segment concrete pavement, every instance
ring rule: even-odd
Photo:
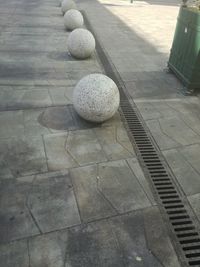
[[[148,1],[135,1],[133,5],[126,1],[116,1],[102,0],[98,2],[81,1],[80,6],[87,14],[89,20],[98,37],[99,40],[122,79],[127,90],[129,98],[134,101],[136,105],[168,163],[193,207],[199,219],[200,217],[197,201],[199,200],[200,186],[199,152],[200,150],[200,103],[199,92],[197,91],[194,96],[184,96],[182,92],[182,84],[178,81],[174,75],[166,72],[167,63],[173,38],[179,7],[179,1],[167,1],[162,0]],[[95,14],[99,12],[103,14],[99,19],[95,19]]]
[[[0,95],[0,129],[1,169],[0,234],[1,238],[0,253],[0,267],[34,267],[125,266],[156,266],[176,267],[180,266],[179,262],[149,185],[144,175],[119,115],[101,125],[97,125],[86,122],[79,118],[73,109],[71,97],[74,85],[81,77],[94,72],[104,73],[97,53],[90,59],[83,61],[74,60],[67,52],[67,37],[69,33],[64,30],[63,19],[58,2],[50,0],[19,1],[13,0],[8,2],[0,1],[1,25],[0,57],[1,61]],[[184,97],[180,92],[180,84],[173,75],[163,72],[171,44],[178,7],[177,2],[154,1],[136,2],[132,5],[125,1],[101,1],[81,1],[78,6],[85,11],[102,44],[126,85],[130,99],[134,100],[157,142],[198,215],[199,184],[198,161],[199,134],[198,121],[199,97]]]

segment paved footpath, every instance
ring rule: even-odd
[[[165,71],[173,38],[179,7],[179,1],[175,0],[166,1],[164,0],[142,1],[136,1],[132,4],[126,1],[99,0],[99,2],[95,1],[80,1],[81,9],[85,10],[88,18],[103,48],[109,56],[111,61],[119,73],[126,87],[129,98],[134,101],[154,138],[172,170],[195,212],[200,221],[200,210],[199,206],[200,196],[200,105],[200,101],[199,92],[197,91],[194,96],[184,96],[182,93],[182,86],[173,74],[169,74]],[[102,14],[96,20],[96,14]]]
[[[0,0],[0,156],[0,267],[116,267],[140,266],[157,267],[180,267],[179,263],[156,203],[135,154],[119,115],[101,125],[90,124],[80,119],[73,110],[71,97],[74,86],[81,77],[93,72],[104,73],[96,52],[89,60],[74,60],[67,52],[67,37],[69,33],[64,30],[63,19],[58,2],[54,0]],[[200,188],[198,158],[199,153],[200,127],[198,114],[199,108],[199,97],[186,97],[181,96],[178,82],[173,76],[162,72],[166,62],[172,37],[171,33],[174,28],[178,7],[172,0],[166,7],[163,0],[157,5],[156,1],[136,2],[132,5],[125,1],[116,0],[99,3],[95,1],[81,1],[78,6],[85,11],[100,40],[126,85],[130,98],[134,100],[192,204],[199,216],[198,205]]]

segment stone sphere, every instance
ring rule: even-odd
[[[80,116],[86,120],[94,122],[102,122],[107,120],[111,118],[116,112],[119,106],[120,98],[119,91],[116,85],[113,80],[106,76],[102,74],[91,74],[81,79],[75,87],[73,94],[73,104],[76,111]]]
[[[76,29],[70,33],[68,39],[68,49],[71,55],[79,59],[84,59],[90,57],[93,52],[94,52],[95,48],[95,40],[91,32],[85,29]]]
[[[69,10],[65,13],[64,18],[64,24],[67,30],[73,30],[77,28],[81,28],[83,25],[84,20],[82,14],[78,10],[72,9],[70,10]]]
[[[71,9],[76,9],[77,7],[76,8],[76,3],[72,0],[63,0],[61,4],[61,9],[64,15],[65,13],[66,12]]]

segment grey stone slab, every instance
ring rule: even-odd
[[[171,103],[172,106],[169,106],[165,99],[161,101],[152,101],[152,104],[155,109],[155,110],[159,111],[159,114],[160,112],[162,118],[168,118],[166,119],[176,117],[181,119],[180,114],[180,112],[174,108],[172,108],[173,104]],[[175,102],[176,104],[176,100],[178,102],[182,102],[181,97],[175,97],[177,98],[173,98],[172,97],[171,102]]]
[[[0,131],[0,139],[3,138],[9,138],[18,136],[20,139],[20,136],[23,136],[24,132],[23,113],[22,111],[16,111],[14,112],[10,111],[8,112],[0,112],[0,126],[1,124]]]
[[[82,219],[85,221],[89,221],[94,219],[106,217],[117,213],[121,213],[129,211],[144,208],[152,205],[151,204],[137,180],[135,176],[130,169],[125,161],[115,161],[106,163],[102,163],[97,166],[94,165],[86,167],[78,168],[71,170],[72,177],[76,195],[80,210]]]
[[[116,112],[114,116],[110,119],[102,123],[102,127],[112,126],[122,124],[121,117],[119,112]]]
[[[182,187],[186,195],[191,195],[200,192],[200,184],[199,182],[200,176],[199,172],[195,169],[193,167],[184,155],[188,151],[188,147],[184,148],[185,153],[183,155],[182,150],[173,149],[165,151],[163,151],[163,153],[168,163],[176,177],[178,181]],[[198,159],[195,159],[197,165],[198,164],[199,165]]]
[[[56,232],[36,237],[29,240],[30,261],[30,265],[33,267],[42,267],[46,266],[51,267],[63,267],[64,265],[65,256],[68,239],[67,233],[63,231],[59,232]]]
[[[27,200],[28,194],[30,190],[30,183],[24,183],[16,182],[12,180],[4,180],[1,184],[1,189],[0,199],[1,197],[0,205],[0,209],[1,225],[0,230],[1,242],[6,242],[34,235],[41,233],[40,232],[33,218],[30,210],[28,206]]]
[[[24,67],[27,71],[17,72],[12,72],[9,74],[7,73],[3,76],[2,74],[1,83],[3,85],[20,85],[35,86],[33,85],[42,86],[56,86],[54,85],[61,86],[65,86],[69,84],[70,83],[66,81],[69,80],[75,80],[75,84],[81,77],[85,76],[85,73],[81,74],[82,73],[73,76],[75,77],[69,78],[71,77],[71,73],[67,73],[62,69],[61,69],[56,72],[53,65],[52,69],[44,68],[36,71],[31,69],[30,68],[30,71],[28,66]],[[74,81],[73,82],[72,84],[74,84]]]
[[[73,106],[74,105],[70,105],[67,107],[69,107],[73,120],[74,126],[76,130],[81,129],[79,130],[84,129],[90,129],[98,127],[100,127],[103,125],[101,124],[87,121],[80,117],[76,111],[75,110]]]
[[[0,158],[0,170],[1,168],[0,175],[1,179],[8,178],[12,178],[34,174],[47,171],[47,166],[42,137],[32,138],[31,139],[20,137],[22,138],[16,138],[2,139],[0,142],[0,149],[1,153]]]
[[[76,267],[82,266],[83,267],[90,267],[95,266],[100,267],[104,266],[105,267],[109,267],[113,266],[118,267],[125,266],[123,262],[122,253],[116,239],[115,235],[112,231],[112,229],[109,223],[105,221],[100,221],[102,222],[92,223],[84,227],[72,229],[68,230],[68,235],[69,241],[67,245],[66,254],[66,260],[65,267],[71,266]]]
[[[165,150],[173,148],[179,147],[182,145],[179,143],[166,133],[165,134],[164,130],[163,130],[159,120],[149,120],[148,122],[147,120],[147,125],[151,132],[151,133],[156,141],[156,142],[161,150]]]
[[[127,212],[133,210],[141,209],[146,207],[151,206],[151,204],[138,181],[136,176],[131,170],[128,165],[126,161],[122,160],[120,161],[114,161],[106,163],[101,163],[98,167],[97,180],[97,184],[98,188],[106,198],[119,213]]]
[[[154,205],[156,205],[156,203],[152,193],[150,184],[145,177],[143,172],[141,168],[137,158],[130,158],[132,159],[127,159],[128,164],[132,170],[139,183],[143,189],[147,196],[150,202]]]
[[[39,119],[41,115],[44,111],[44,109],[26,109],[28,110],[23,110],[24,126],[24,132],[25,136],[39,136],[52,133],[48,127],[45,127],[41,124]]]
[[[178,107],[177,103],[182,103],[182,98],[180,97],[176,97],[178,98],[171,99],[171,102],[168,98],[168,100],[163,99],[163,100],[154,99],[150,100],[143,98],[137,99],[135,102],[142,115],[145,120],[157,119],[161,118],[180,117],[182,120],[182,114],[188,113],[187,109],[183,109],[183,107],[182,107],[179,112],[179,107],[175,108],[176,104]],[[169,104],[170,102],[170,106]]]
[[[2,245],[0,245],[0,266],[3,267],[25,267],[29,266],[29,262],[28,251],[27,241],[26,240],[24,241],[20,241],[9,243]]]
[[[45,135],[44,137],[45,147],[47,155],[47,161],[49,170],[53,171],[68,168],[70,168],[78,166],[78,164],[74,158],[67,152],[66,147],[66,142],[68,138],[69,133],[59,133],[61,134],[57,134]]]
[[[69,174],[66,170],[65,174],[61,173],[57,173],[48,175],[37,175],[35,178],[28,196],[27,202],[32,214],[37,222],[39,228],[43,233],[68,227],[75,225],[80,224],[80,219],[78,210],[74,194],[72,185],[70,179]]]
[[[87,75],[94,73],[101,72],[101,70],[89,69],[86,69],[78,71],[76,70],[68,72],[68,76],[70,80],[74,80],[75,82],[75,84],[81,79]]]
[[[35,90],[31,91],[31,90],[24,92],[22,96],[21,96],[18,104],[16,105],[19,107],[40,107],[52,105],[52,102],[49,93],[47,89],[37,89],[39,90]]]
[[[177,256],[175,252],[170,239],[168,235],[167,230],[164,225],[163,221],[158,208],[154,207],[155,208],[150,208],[145,210],[143,214],[144,218],[144,224],[146,236],[147,247],[162,265],[162,266],[171,267],[180,267],[181,265],[178,260]]]
[[[70,108],[71,107],[66,106],[58,107],[60,106],[56,106],[54,107],[50,107],[43,110],[38,117],[38,122],[43,126],[49,129],[50,130],[60,130],[64,131],[72,129],[76,129],[74,123]]]
[[[130,82],[126,82],[126,88],[130,95],[133,99],[143,98],[148,99],[161,99],[177,97],[178,91],[167,83],[166,81],[162,79],[162,80],[155,77],[154,76],[152,80],[139,80]],[[144,63],[141,64],[145,64],[144,61],[140,61]],[[141,71],[142,73],[142,69],[141,67]]]
[[[80,212],[81,218],[84,222],[106,217],[117,214],[115,210],[110,203],[99,189],[98,184],[98,177],[98,172],[96,164],[91,166],[84,167],[72,169],[70,171],[75,192]]]
[[[188,201],[189,199],[190,205],[191,205],[199,220],[200,220],[200,207],[199,203],[200,199],[200,194],[196,194],[194,195],[188,196]]]
[[[199,162],[200,154],[200,145],[198,144],[194,144],[196,145],[191,145],[183,148],[182,150],[181,148],[181,153],[182,155],[193,168],[200,175],[200,166]]]
[[[61,106],[49,107],[40,111],[40,114],[38,114],[37,123],[40,125],[40,129],[42,126],[50,131],[50,132],[55,133],[61,132],[69,130],[76,130],[92,128],[99,126],[99,124],[95,123],[89,122],[83,119],[77,114],[72,105],[68,105],[64,106]],[[37,115],[38,111],[33,111],[33,115],[35,112]]]
[[[120,125],[115,126],[96,128],[94,130],[97,137],[102,146],[103,149],[106,155],[109,160],[114,160],[132,157],[135,153],[134,154],[133,148],[130,142],[126,132],[123,126],[123,125],[118,124]]]
[[[122,266],[131,266],[135,267],[144,266],[151,267],[149,266],[159,267],[164,266],[160,262],[154,255],[149,248],[147,244],[145,229],[144,222],[144,218],[142,212],[135,212],[128,215],[123,215],[109,220],[110,224],[112,228],[112,231],[115,235],[120,248],[122,252],[124,265]]]
[[[96,52],[89,58],[86,60],[78,60],[74,58],[66,51],[65,54],[63,52],[51,53],[51,58],[53,59],[57,59],[57,62],[62,65],[58,65],[61,66],[69,73],[71,72],[73,73],[78,72],[82,73],[91,71],[98,72],[102,73],[104,71],[102,67],[99,62],[99,59],[96,53]]]
[[[174,79],[174,80],[170,79],[169,75],[160,70],[160,68],[155,61],[153,65],[147,61],[146,69],[139,67],[139,69],[134,68],[132,74],[131,72],[126,72],[124,71],[122,75],[124,79],[127,90],[132,98],[137,99],[143,98],[148,99],[171,99],[180,96],[180,91],[181,85],[178,81]],[[146,65],[145,60],[141,59],[141,62]],[[149,61],[149,55],[148,58]],[[164,69],[164,64],[163,67]]]
[[[72,104],[72,96],[74,88],[75,87],[71,87],[67,86],[69,87],[63,87],[59,88],[49,89],[49,93],[50,93],[52,99],[53,105],[61,105]]]
[[[64,80],[64,78],[56,79],[54,78],[48,79],[48,85],[56,87],[56,86],[65,87],[67,88],[69,86],[75,86],[78,80],[76,79],[71,79],[68,77],[67,76]],[[41,85],[39,84],[41,84],[40,80],[37,84]],[[36,84],[35,82],[34,84]]]
[[[200,109],[199,106],[199,99],[195,96],[196,97],[192,96],[189,99],[182,96],[183,97],[179,97],[179,99],[170,99],[172,100],[167,99],[165,102],[165,106],[166,104],[172,110],[176,113],[180,115],[178,116],[185,115],[194,115],[195,118],[198,117]],[[182,118],[183,117],[184,119],[184,116],[180,117]]]
[[[199,142],[200,142],[200,136],[197,134],[189,127],[184,122],[184,121],[179,118],[175,117],[177,118],[173,117],[175,118],[161,119],[159,121],[163,132],[174,140],[178,143],[182,145],[186,145],[193,144]]]
[[[189,126],[179,117],[170,117],[168,118],[162,118],[158,120],[160,129],[162,131],[162,135],[165,135],[171,139],[175,142],[180,145],[188,145],[198,143],[200,142],[200,135],[199,135]],[[149,125],[152,123],[150,122],[147,124]]]
[[[86,226],[78,227],[73,228],[67,231],[56,232],[47,234],[29,239],[30,264],[34,267],[40,267],[47,266],[52,267],[56,266],[60,267],[63,266],[67,267],[69,266],[80,267],[78,266],[86,267],[99,266],[97,267],[106,266],[104,267],[113,266],[120,267],[125,266],[123,260],[121,252],[114,233],[112,233],[112,226],[107,222],[103,221],[103,222],[92,223]]]
[[[62,49],[64,48],[64,44],[66,44],[67,38],[68,37],[64,34],[58,36],[60,37],[55,38],[51,38],[47,35],[46,38],[41,38],[41,36],[35,36],[31,38],[29,37],[31,36],[23,36],[23,40],[20,36],[12,34],[4,38],[3,42],[0,42],[1,47],[1,51],[9,49],[13,50],[13,44],[17,42],[17,49],[32,50],[33,52],[35,48],[37,50],[42,47],[42,50],[47,51],[54,51],[60,48]],[[47,28],[46,25],[41,25],[37,25],[41,27],[43,26]],[[24,22],[27,23],[26,27],[28,27],[28,22]]]
[[[66,141],[65,148],[66,150],[76,161],[81,166],[100,162],[107,161],[107,158],[94,132],[95,131],[88,129],[90,130],[86,130],[74,131],[69,132],[68,137]]]
[[[200,118],[198,113],[198,115],[194,113],[190,112],[192,113],[187,112],[189,113],[184,112],[186,113],[181,113],[180,116],[181,118],[187,126],[191,128],[196,134],[200,135]]]
[[[160,112],[159,113],[159,109],[158,111],[153,104],[146,101],[139,100],[139,101],[136,100],[135,102],[144,120],[148,120],[157,119],[161,117],[162,116]]]

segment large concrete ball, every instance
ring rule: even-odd
[[[78,10],[72,9],[70,10],[69,10],[65,13],[64,18],[64,24],[67,30],[73,30],[77,28],[81,28],[83,26],[84,20],[82,14]]]
[[[66,12],[71,9],[76,9],[77,7],[76,8],[76,3],[72,0],[63,0],[61,4],[61,9],[64,15],[65,13]]]
[[[68,49],[71,55],[79,59],[84,59],[90,57],[93,52],[94,52],[95,48],[95,40],[91,32],[85,29],[75,29],[75,30],[71,32],[68,38],[67,45],[68,43]]]
[[[80,116],[86,120],[94,122],[102,122],[107,120],[111,118],[116,112],[119,106],[120,99],[119,92],[117,86],[112,79],[102,74],[91,74],[81,79],[75,87],[73,94],[73,104],[75,109]]]

